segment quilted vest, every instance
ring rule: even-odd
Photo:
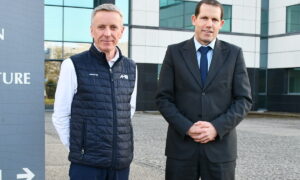
[[[106,59],[105,54],[100,52],[92,45],[89,50],[71,57],[71,59],[74,65],[77,77],[77,91],[73,98],[71,109],[70,130],[70,147],[69,160],[72,162],[96,167],[117,169],[128,168],[133,158],[133,132],[131,122],[131,107],[130,102],[135,83],[136,69],[136,65],[132,60],[122,56],[121,52],[118,48],[120,56],[111,69]]]

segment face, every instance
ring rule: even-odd
[[[195,36],[198,42],[199,42],[203,45],[207,45],[216,38],[218,34],[224,23],[224,20],[221,20],[221,9],[218,7],[206,4],[202,4],[200,7],[200,11],[198,15],[198,16],[193,15],[192,18],[192,22],[195,27]]]
[[[91,36],[93,37],[96,47],[105,53],[110,53],[115,52],[115,49],[117,44],[119,40],[122,36],[124,29],[122,22],[122,17],[117,12],[109,11],[100,11],[95,14],[95,15],[92,21],[91,28],[90,26],[91,32]]]

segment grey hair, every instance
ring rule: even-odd
[[[117,12],[122,18],[123,16],[121,12],[118,7],[113,4],[102,4],[100,5],[95,8],[94,9],[91,16],[91,21],[92,23],[93,19],[97,12],[102,11],[110,11]]]

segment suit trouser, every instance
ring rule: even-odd
[[[205,153],[201,145],[197,151],[197,152],[191,159],[185,160],[181,160],[167,157],[166,166],[166,173],[165,180],[198,180],[201,176],[201,180],[235,180],[235,173],[236,161],[227,162],[223,163],[216,163],[210,162]]]
[[[119,170],[115,170],[110,168],[102,168],[92,167],[84,165],[77,164],[75,163],[71,163],[69,171],[69,174],[70,180],[128,180],[129,174],[129,167],[124,169]]]

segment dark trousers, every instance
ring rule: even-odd
[[[124,169],[118,170],[114,170],[110,168],[100,168],[92,167],[84,165],[77,164],[75,163],[71,163],[69,171],[69,174],[70,180],[128,180],[129,176],[129,167]]]
[[[235,178],[235,173],[236,161],[234,161],[223,163],[214,163],[209,161],[203,149],[200,147],[197,153],[193,158],[186,160],[182,160],[171,158],[167,158],[166,165],[166,174],[165,179],[168,180],[199,180],[200,177],[201,179],[202,180],[234,180]]]

